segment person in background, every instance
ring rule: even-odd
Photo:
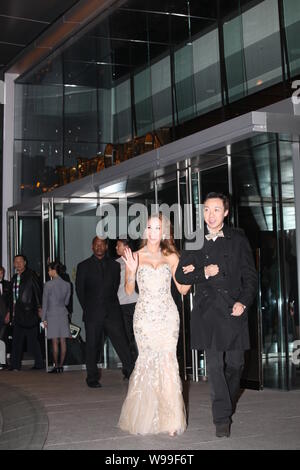
[[[7,333],[8,325],[10,321],[10,312],[12,307],[11,290],[11,286],[10,282],[4,279],[5,275],[5,270],[3,266],[0,266],[0,369],[6,368],[6,353]]]
[[[96,236],[92,242],[92,247],[93,255],[80,263],[77,267],[76,280],[76,290],[78,298],[83,310],[83,320],[85,324],[86,336],[86,359],[87,375],[86,382],[89,387],[94,388],[100,388],[100,372],[97,366],[99,355],[99,351],[102,346],[103,332],[110,338],[111,342],[123,365],[123,374],[129,378],[133,368],[132,360],[123,322],[121,310],[117,294],[120,283],[120,265],[114,260],[107,255],[108,245],[107,239],[100,238]]]
[[[5,270],[3,266],[0,266],[0,294],[6,306],[7,314],[7,316],[10,312],[12,308],[11,284],[9,281],[5,280]]]
[[[70,283],[63,280],[60,276],[61,272],[63,272],[63,266],[58,262],[53,262],[48,265],[48,272],[51,280],[45,283],[43,294],[42,311],[42,320],[46,328],[47,326],[47,337],[52,340],[54,366],[50,373],[56,373],[63,372],[63,366],[66,354],[66,338],[70,338],[70,331],[67,306],[70,300],[71,290]],[[60,359],[58,359],[59,355],[59,342],[60,344]]]
[[[3,300],[2,296],[0,296],[0,370],[6,368],[6,346],[5,341],[3,341],[2,331],[3,331],[9,321],[9,315],[7,318],[7,314],[4,301]]]
[[[117,242],[116,249],[117,255],[120,257],[116,260],[120,265],[120,285],[118,291],[118,296],[122,311],[125,329],[127,336],[129,344],[133,362],[134,364],[138,356],[138,352],[133,330],[133,318],[135,307],[138,297],[136,290],[133,291],[132,294],[127,294],[125,290],[125,271],[126,265],[123,259],[124,253],[126,247],[130,247],[129,240],[125,238],[120,238]]]
[[[62,279],[70,284],[70,299],[68,304],[66,307],[68,311],[69,322],[70,321],[71,323],[73,311],[73,295],[74,291],[73,284],[69,275],[66,270],[66,266],[65,265],[61,265],[61,271],[60,275],[61,279]]]
[[[13,329],[13,334],[10,370],[20,370],[22,358],[24,340],[27,339],[27,348],[34,356],[35,363],[32,369],[42,369],[44,368],[41,350],[38,338],[40,317],[41,312],[42,294],[39,280],[34,272],[27,267],[27,258],[22,254],[17,254],[14,258],[14,266],[16,273],[12,279],[12,285],[13,311],[12,315]]]

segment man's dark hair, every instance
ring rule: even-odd
[[[103,240],[106,244],[107,246],[108,242],[108,238],[103,238],[96,236],[95,236],[92,241],[92,245],[94,245],[95,241],[98,239]]]
[[[26,265],[27,265],[27,259],[25,255],[21,254],[17,254],[14,256],[14,260],[18,257],[22,257]]]
[[[3,271],[5,274],[5,268],[2,266],[0,266],[0,271]]]
[[[206,201],[210,199],[215,199],[217,198],[222,200],[223,202],[224,207],[225,211],[228,210],[229,210],[229,198],[225,194],[217,192],[211,192],[207,194],[204,200],[203,204],[205,204]]]
[[[125,238],[117,238],[117,243],[118,241],[124,244],[124,246],[129,246],[130,248],[130,243],[129,239]]]

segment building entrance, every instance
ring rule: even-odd
[[[294,352],[299,336],[298,282],[299,266],[298,247],[300,243],[299,227],[300,221],[299,189],[295,183],[300,176],[298,124],[297,117],[264,113],[252,113],[182,139],[94,175],[55,190],[35,203],[27,213],[22,212],[22,207],[13,207],[8,214],[8,252],[11,269],[13,254],[21,250],[28,253],[46,281],[46,261],[60,258],[74,284],[77,263],[90,255],[92,239],[99,221],[99,208],[107,202],[115,208],[116,237],[133,220],[129,208],[141,203],[144,207],[165,204],[176,207],[170,216],[182,235],[176,239],[179,249],[184,249],[189,241],[189,236],[201,222],[199,207],[205,195],[212,190],[228,193],[231,201],[231,210],[227,223],[244,230],[251,244],[259,279],[258,296],[251,308],[250,319],[251,349],[248,353],[243,381],[245,386],[258,389],[264,386],[287,389],[300,386],[299,371]],[[181,323],[181,331],[178,354],[183,377],[201,380],[207,378],[204,351],[191,351],[189,343],[189,317],[193,304],[193,291],[187,297],[177,299]],[[119,361],[108,341],[102,363],[108,367],[119,367]],[[84,343],[84,328],[81,322],[81,313],[77,299],[74,293],[72,321],[81,327],[81,336]],[[30,230],[39,235],[39,243],[30,234]],[[111,237],[111,254],[114,255],[114,237]],[[127,213],[121,209],[126,200]]]

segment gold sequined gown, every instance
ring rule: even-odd
[[[135,310],[133,323],[135,336],[139,353],[134,370],[130,378],[127,396],[123,405],[119,421],[120,428],[133,434],[156,434],[166,432],[180,434],[185,431],[186,425],[185,408],[182,395],[182,389],[176,353],[179,330],[179,316],[177,308],[171,295],[171,270],[168,264],[161,264],[156,269],[149,265],[140,265],[137,272],[137,280],[139,288],[139,297]]]

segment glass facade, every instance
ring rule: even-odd
[[[87,32],[62,50],[57,51],[38,67],[17,80],[16,91],[14,203],[18,203],[33,195],[45,193],[56,187],[161,146],[181,137],[213,122],[208,116],[217,116],[223,108],[222,119],[226,119],[226,107],[248,96],[299,74],[300,51],[296,44],[300,18],[299,2],[295,0],[269,0],[259,1],[233,0],[226,2],[193,0],[141,2],[130,0],[114,11],[108,18],[102,19]],[[196,121],[189,131],[188,123]]]
[[[221,121],[233,116],[226,113],[238,103],[243,112],[250,111],[244,103],[247,98],[276,84],[287,85],[300,74],[300,50],[297,46],[300,12],[298,0],[232,0],[226,1],[210,0],[146,1],[128,0],[121,8],[115,9],[109,17],[103,18],[86,33],[80,36],[35,69],[17,80],[15,107],[14,199],[15,205],[41,193],[51,198],[51,190],[152,150],[213,124],[212,116],[221,115]],[[294,339],[299,339],[299,322],[296,231],[296,218],[291,135],[261,133],[230,146],[230,169],[228,162],[228,149],[222,146],[213,153],[201,153],[192,159],[190,182],[183,169],[179,175],[175,167],[168,169],[168,178],[161,184],[148,174],[124,180],[125,194],[146,202],[192,202],[193,210],[207,192],[217,189],[233,196],[230,224],[243,228],[250,241],[259,276],[259,294],[252,308],[252,347],[249,361],[257,365],[248,371],[248,380],[281,388],[299,387],[299,378],[291,359]],[[89,254],[84,252],[95,230],[95,213],[85,204],[58,204],[55,208],[55,240],[52,254],[63,259],[73,280],[76,263]],[[185,369],[190,370],[193,361],[199,361],[199,374],[205,375],[204,355],[194,358],[190,352],[188,326],[192,297],[183,306],[180,350]],[[26,222],[22,223],[24,249],[29,239]],[[79,322],[80,308],[75,299],[75,319]],[[44,265],[50,250],[42,255]],[[42,248],[37,244],[35,249],[40,253]],[[83,235],[75,240],[74,233]]]
[[[299,54],[298,39],[300,23],[300,4],[295,0],[283,0],[284,14],[284,24],[286,35],[286,40],[288,60],[288,65],[291,76],[293,76],[300,73],[300,59]]]
[[[299,311],[292,313],[289,302],[297,284],[296,251],[295,237],[296,233],[295,204],[293,179],[292,150],[291,144],[287,138],[277,135],[266,135],[232,146],[232,169],[236,224],[244,229],[252,246],[259,275],[259,308],[261,312],[260,320],[261,324],[263,380],[265,386],[277,386],[281,388],[291,387],[293,379],[286,373],[280,373],[284,369],[283,365],[290,357],[293,347],[293,341],[297,339],[297,333],[295,325],[299,324]]]
[[[241,9],[241,14],[225,21],[223,26],[224,36],[224,48],[229,101],[231,102],[282,80],[281,48],[280,41],[278,2],[277,0],[267,0],[244,11]]]

